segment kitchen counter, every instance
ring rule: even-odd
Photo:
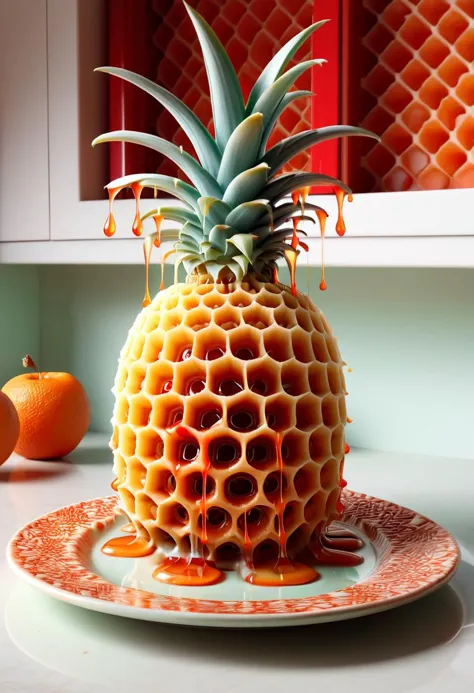
[[[137,621],[95,613],[55,601],[14,577],[5,560],[5,545],[17,529],[40,514],[81,500],[108,494],[112,475],[111,455],[103,435],[89,434],[83,444],[63,462],[29,462],[14,456],[0,468],[0,608],[4,615],[0,623],[0,693],[80,693],[153,691],[159,693],[281,693],[326,690],[335,693],[407,693],[467,693],[474,690],[474,461],[353,450],[346,464],[346,477],[350,488],[406,505],[439,522],[454,535],[462,547],[463,561],[451,583],[418,602],[377,615],[344,622],[284,630],[242,631],[199,630]]]

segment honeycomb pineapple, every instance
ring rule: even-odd
[[[245,105],[234,68],[215,34],[199,14],[186,5],[202,47],[211,92],[215,139],[187,107],[162,87],[127,70],[110,67],[100,69],[142,88],[168,109],[188,135],[197,158],[159,137],[125,130],[99,136],[93,143],[117,141],[143,144],[169,157],[181,168],[191,183],[156,174],[136,174],[109,183],[111,201],[120,189],[131,186],[138,203],[133,231],[140,235],[145,218],[169,219],[180,223],[180,231],[157,231],[144,241],[148,257],[152,244],[174,237],[175,265],[184,264],[188,281],[159,292],[138,315],[121,353],[116,379],[112,445],[118,495],[137,535],[121,541],[137,548],[134,555],[154,551],[162,566],[157,569],[159,579],[186,585],[198,576],[202,585],[222,578],[219,569],[241,565],[247,580],[262,584],[295,584],[315,579],[316,572],[295,560],[317,544],[322,531],[340,512],[346,412],[342,364],[337,345],[321,312],[294,286],[294,270],[300,242],[297,228],[284,223],[293,218],[307,218],[308,210],[325,219],[323,210],[298,198],[300,191],[314,185],[328,185],[349,194],[343,182],[324,175],[299,172],[277,175],[296,153],[332,137],[372,134],[359,128],[336,126],[296,134],[267,150],[266,143],[280,114],[292,100],[310,95],[306,92],[289,91],[300,74],[323,60],[309,60],[284,71],[298,49],[323,22],[316,23],[293,38],[274,56],[257,81]],[[138,200],[143,186],[158,189],[178,197],[182,206],[163,206],[139,217]],[[291,289],[278,282],[276,262],[282,257],[289,263],[293,280]],[[104,230],[110,236],[116,227],[111,210]]]

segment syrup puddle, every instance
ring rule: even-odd
[[[366,545],[356,553],[364,558],[364,562],[360,565],[352,567],[340,566],[317,565],[316,569],[320,576],[317,581],[307,584],[288,586],[257,586],[244,581],[239,571],[226,571],[224,580],[216,584],[195,587],[169,584],[157,581],[152,575],[159,562],[156,554],[139,558],[117,558],[104,554],[101,550],[105,542],[118,536],[128,536],[120,530],[128,523],[127,518],[120,516],[102,532],[96,534],[90,558],[93,571],[116,585],[144,590],[163,595],[205,599],[230,600],[269,600],[282,598],[289,599],[308,596],[313,596],[345,588],[366,578],[372,573],[376,564],[375,553],[368,539],[360,534]],[[335,523],[330,530],[334,530],[339,526]]]

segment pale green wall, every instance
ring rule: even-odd
[[[28,353],[38,360],[38,364],[41,368],[40,353],[40,313],[39,290],[39,277],[38,268],[29,266],[21,267],[0,265],[0,389],[7,380],[22,371],[21,359]]]
[[[380,449],[474,458],[474,310],[474,270],[330,269],[328,274],[329,291],[322,293],[317,290],[318,272],[311,269],[311,281],[317,303],[323,309],[339,338],[343,356],[354,371],[347,376],[350,414],[355,422],[349,427],[348,438],[351,444]],[[97,430],[108,430],[112,407],[111,388],[120,349],[140,305],[143,289],[143,270],[139,267],[44,267],[40,269],[42,318],[41,359],[46,368],[69,369],[84,383],[92,403],[92,427]],[[306,291],[307,271],[302,268],[299,279],[300,288]],[[153,268],[155,285],[157,281],[157,268]]]

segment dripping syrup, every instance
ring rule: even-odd
[[[164,220],[164,217],[158,214],[153,216],[153,219],[155,223],[154,246],[158,248],[161,246],[161,227]]]
[[[134,534],[130,534],[129,536],[117,537],[110,539],[103,545],[101,550],[104,554],[115,557],[132,558],[144,557],[151,554],[155,551],[155,547],[148,541]]]
[[[134,524],[131,522],[121,527],[121,531],[125,533],[131,534],[135,534],[136,532],[136,530]]]
[[[277,266],[273,266],[275,267],[272,267],[272,282],[276,284],[279,283],[279,277],[278,270]]]
[[[290,273],[290,282],[291,294],[296,297],[297,293],[296,280],[296,271],[297,253],[293,247],[285,251],[285,255],[289,269]]]
[[[118,490],[119,480],[120,479],[116,478],[111,482],[111,486],[112,490],[116,491],[117,492]]]
[[[108,238],[114,235],[116,231],[116,223],[115,218],[113,214],[113,204],[114,200],[117,195],[122,189],[122,187],[115,188],[110,188],[108,192],[109,196],[109,213],[106,220],[104,227],[104,233]]]
[[[324,247],[325,233],[326,223],[328,216],[325,210],[321,209],[317,209],[316,213],[318,220],[320,229],[321,245],[321,280],[319,285],[320,291],[325,291],[327,288],[327,284],[325,280],[325,270]]]
[[[343,215],[343,206],[346,195],[349,202],[353,202],[353,198],[352,194],[347,195],[342,189],[338,187],[334,187],[333,190],[336,197],[338,210],[338,216],[336,224],[336,231],[339,236],[344,236],[346,231],[346,227]]]
[[[143,188],[143,186],[138,183],[133,183],[130,187],[133,193],[135,200],[136,207],[135,216],[132,226],[132,231],[135,236],[141,236],[143,233],[143,223],[141,219],[140,210],[140,199]]]
[[[350,424],[353,422],[353,419],[349,417],[347,419],[347,423]]]
[[[142,302],[142,306],[145,307],[149,306],[151,303],[151,299],[149,289],[149,269],[151,256],[153,245],[152,237],[148,236],[145,240],[143,245],[145,265],[145,293],[144,298]]]
[[[224,576],[222,572],[208,563],[202,558],[190,558],[168,557],[153,571],[153,578],[164,583],[183,586],[201,586],[217,584],[223,580]]]

